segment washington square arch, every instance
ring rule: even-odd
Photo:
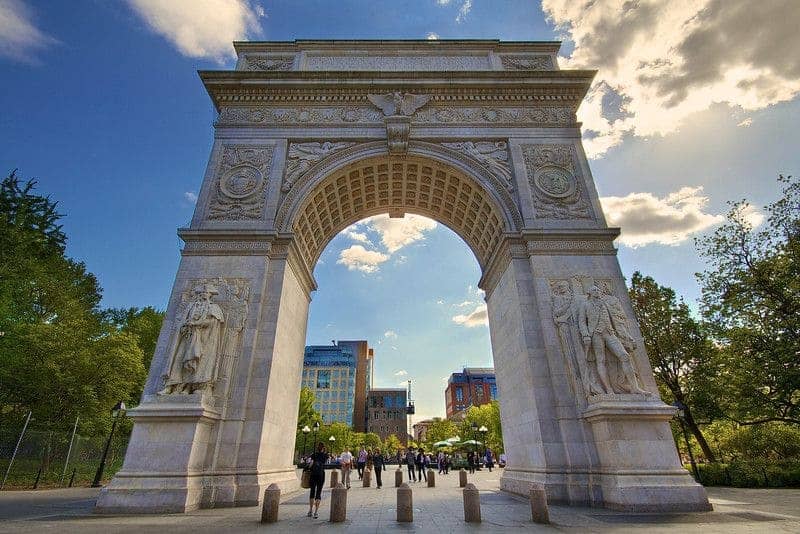
[[[135,423],[123,467],[99,495],[97,512],[176,513],[197,508],[256,505],[269,483],[289,492],[299,486],[292,461],[308,311],[315,284],[313,269],[326,244],[346,226],[374,214],[425,215],[451,228],[470,247],[480,265],[486,301],[508,463],[500,481],[503,490],[526,495],[532,482],[544,484],[550,502],[637,511],[710,510],[706,493],[680,465],[669,424],[675,410],[661,401],[628,297],[613,243],[619,230],[607,227],[581,141],[576,114],[595,72],[558,69],[558,42],[459,41],[315,41],[235,43],[238,62],[234,71],[199,72],[218,114],[213,147],[191,225],[178,231],[185,245],[141,404],[129,413]]]

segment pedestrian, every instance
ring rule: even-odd
[[[476,463],[475,455],[474,451],[469,451],[467,457],[467,461],[470,474],[474,474],[475,472],[475,461]]]
[[[327,457],[327,454],[323,443],[319,443],[317,447],[317,451],[311,455],[310,480],[310,491],[309,510],[307,516],[311,518],[313,510],[313,517],[318,519],[318,510],[320,505],[322,489],[325,481],[325,473],[324,468]]]
[[[424,463],[425,455],[423,449],[419,447],[418,453],[415,459],[415,463],[417,471],[417,481],[422,481],[423,479],[427,482],[427,476],[424,470]]]
[[[372,470],[373,468],[373,451],[371,448],[367,449],[367,454],[366,469],[368,470]]]
[[[414,447],[407,449],[406,456],[406,460],[408,472],[409,481],[416,481],[415,470],[415,460]]]
[[[359,480],[362,480],[363,476],[363,472],[366,464],[367,458],[367,452],[362,444],[358,453],[357,462],[357,467]]]
[[[340,455],[339,459],[341,470],[341,476],[342,482],[348,490],[351,486],[351,480],[350,478],[353,461],[353,455],[350,453],[349,448],[345,448],[345,451]]]
[[[372,455],[372,462],[374,469],[376,480],[377,489],[381,489],[382,485],[382,471],[386,471],[386,459],[382,453],[380,449],[376,449]]]
[[[491,449],[487,448],[485,456],[485,464],[490,473],[491,472],[494,465],[493,456]]]
[[[445,470],[444,474],[446,475],[449,474],[450,466],[451,468],[452,459],[451,455],[447,452],[445,455]]]
[[[438,472],[439,474],[443,474],[443,473],[445,469],[445,455],[443,451],[440,451],[437,456]]]

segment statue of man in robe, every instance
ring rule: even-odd
[[[189,394],[208,388],[216,378],[217,361],[221,347],[221,339],[224,316],[220,306],[212,302],[212,295],[218,294],[218,290],[212,284],[202,284],[194,289],[195,299],[188,308],[179,330],[177,342],[168,367],[168,371],[164,376],[165,387],[158,394],[163,395],[177,393]]]

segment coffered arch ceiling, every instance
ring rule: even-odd
[[[506,219],[494,199],[482,185],[462,171],[450,165],[422,156],[391,157],[386,155],[362,159],[337,169],[322,180],[309,192],[293,218],[292,227],[296,243],[308,266],[312,269],[328,242],[347,226],[367,217],[383,213],[399,216],[405,213],[413,213],[429,217],[449,227],[463,239],[474,253],[480,265],[484,268],[501,241],[503,234],[509,231]]]

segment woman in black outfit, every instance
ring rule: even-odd
[[[382,486],[382,478],[381,480],[382,470],[386,472],[386,459],[378,448],[371,456],[375,474],[376,480],[377,489],[380,489]]]
[[[328,456],[323,443],[319,443],[316,451],[311,455],[310,478],[310,495],[309,510],[307,516],[311,517],[313,508],[313,517],[318,519],[318,510],[320,505],[322,489],[325,481],[325,474],[324,467]]]

